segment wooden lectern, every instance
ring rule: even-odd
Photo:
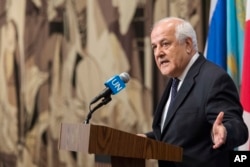
[[[182,161],[182,148],[147,138],[142,137],[126,132],[104,126],[88,124],[82,124],[80,123],[76,124],[62,123],[61,127],[59,143],[59,149],[70,151],[80,152],[99,155],[106,155],[110,156],[111,160],[111,167],[145,167],[145,160],[148,159],[164,160],[180,162]]]

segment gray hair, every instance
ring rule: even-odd
[[[171,20],[176,20],[180,21],[180,25],[179,23],[175,28],[175,35],[177,40],[181,43],[183,43],[187,38],[191,38],[193,43],[193,49],[194,47],[195,51],[198,51],[198,45],[197,40],[196,33],[192,25],[188,22],[182,19],[175,17],[168,17],[160,20],[156,23],[154,24],[154,28],[157,24]]]

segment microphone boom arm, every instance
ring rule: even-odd
[[[112,100],[111,96],[107,96],[109,97],[106,97],[97,105],[92,109],[91,108],[91,103],[89,106],[90,111],[89,112],[84,122],[84,124],[89,124],[89,120],[91,119],[93,113],[98,109],[104,105],[105,105],[111,101]]]

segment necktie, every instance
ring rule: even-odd
[[[173,78],[173,79],[171,87],[171,93],[170,106],[173,101],[177,93],[178,83],[179,85],[179,79],[177,78]]]
[[[161,127],[161,130],[163,130],[163,128],[164,128],[166,124],[165,123],[167,122],[165,122],[170,106],[171,108],[171,103],[172,103],[177,93],[178,83],[179,85],[179,79],[175,78],[174,77],[172,82],[171,89],[171,94],[170,101],[167,111],[166,108],[163,112]]]

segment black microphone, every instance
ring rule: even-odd
[[[102,98],[105,98],[118,93],[126,87],[125,83],[127,83],[129,81],[130,77],[128,73],[124,72],[122,73],[118,76],[119,75],[116,75],[107,80],[104,85],[107,87],[97,96],[89,103],[92,104],[96,102]]]

